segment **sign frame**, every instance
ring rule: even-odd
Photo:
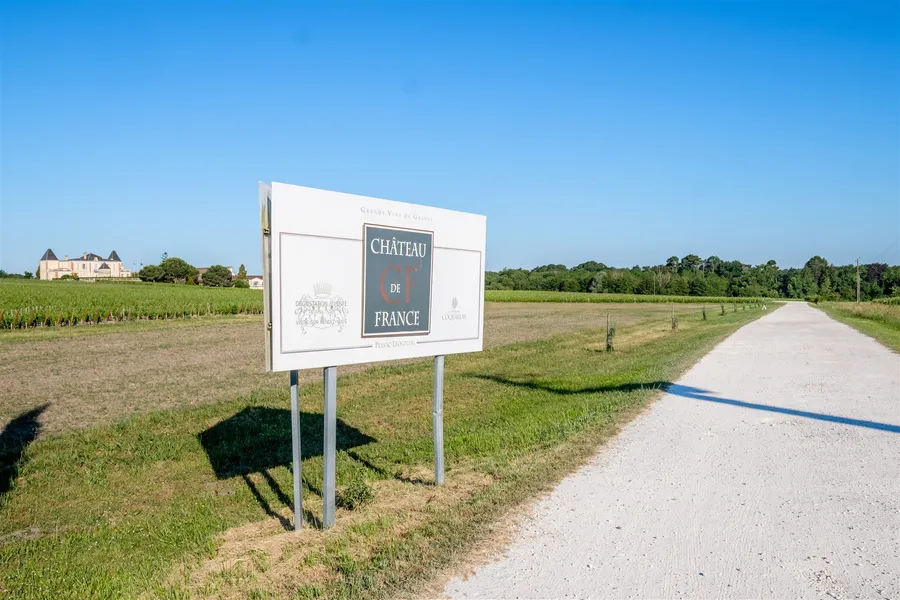
[[[264,278],[267,372],[367,363],[479,351],[483,350],[484,286],[486,231],[486,216],[299,186],[276,183],[259,185],[263,229],[270,232],[263,240]],[[422,331],[366,331],[366,229],[371,227],[431,234],[429,289],[416,291],[423,295],[427,290],[427,327]],[[343,258],[331,262],[338,281],[316,279],[313,273],[320,261],[329,259],[329,251],[337,251]],[[301,260],[311,252],[318,254],[315,262]],[[295,326],[303,316],[304,334]],[[301,315],[288,311],[310,311]],[[327,341],[317,347],[315,340]],[[359,276],[350,281],[354,270]]]

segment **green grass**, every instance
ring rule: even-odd
[[[896,352],[900,352],[900,304],[885,302],[865,302],[858,305],[853,302],[826,302],[815,305],[830,316],[851,326],[861,332],[874,338]]]
[[[92,324],[114,321],[174,319],[212,315],[261,314],[263,310],[263,294],[257,290],[234,288],[208,288],[200,286],[150,283],[135,283],[127,286],[120,283],[95,282],[19,280],[0,280],[0,329],[11,329]]]
[[[605,353],[605,331],[593,330],[492,348],[482,353],[447,357],[445,388],[446,485],[438,489],[430,483],[432,466],[431,411],[432,369],[429,361],[377,367],[338,380],[338,485],[344,497],[366,497],[355,510],[339,509],[335,528],[284,535],[291,507],[290,434],[287,390],[257,394],[214,405],[148,414],[117,424],[39,439],[27,447],[12,474],[12,489],[0,499],[0,596],[14,598],[222,597],[376,598],[415,589],[463,556],[506,512],[546,489],[584,461],[625,422],[632,418],[658,391],[730,333],[763,313],[757,309],[681,318],[674,333],[666,318],[618,328],[615,352]],[[322,470],[321,384],[301,389],[304,499],[308,520],[315,522],[320,513]],[[13,458],[18,450],[8,446],[0,455]],[[362,492],[361,481],[372,488],[374,497]],[[250,527],[230,536],[222,534],[237,527]]]
[[[579,302],[602,303],[658,303],[715,304],[749,303],[754,304],[766,300],[761,298],[725,297],[671,296],[662,295],[618,294],[605,293],[599,294],[579,292],[537,291],[519,290],[485,290],[485,300],[495,302]]]

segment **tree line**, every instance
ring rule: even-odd
[[[22,274],[16,273],[9,273],[2,269],[0,269],[0,279],[32,279],[34,275],[32,272],[26,271]]]
[[[237,275],[233,277],[230,269],[222,265],[212,265],[201,275],[198,269],[181,258],[173,257],[163,254],[161,262],[157,265],[144,265],[136,276],[146,282],[171,283],[193,285],[199,284],[209,287],[226,287],[249,288],[249,283],[245,266],[241,263]]]
[[[627,268],[615,268],[592,260],[570,268],[560,264],[543,265],[532,269],[507,269],[485,273],[485,285],[487,290],[543,290],[600,293],[661,294],[672,295],[792,298],[816,300],[856,300],[857,272],[855,265],[837,266],[818,256],[814,256],[801,268],[780,269],[774,260],[755,266],[736,261],[725,261],[716,256],[703,259],[693,253],[680,259],[676,256],[670,257],[665,264]],[[892,266],[882,263],[872,263],[859,266],[861,299],[866,300],[900,295],[900,266]]]

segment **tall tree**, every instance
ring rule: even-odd
[[[198,270],[181,258],[171,257],[166,259],[158,266],[162,269],[164,281],[171,283],[184,283],[190,280],[196,281],[198,276]]]
[[[232,287],[234,283],[230,269],[228,267],[221,265],[211,265],[204,273],[202,277],[202,285],[210,287]]]
[[[692,272],[700,269],[701,263],[702,262],[699,256],[695,254],[690,254],[681,259],[680,266],[680,271],[685,272]]]

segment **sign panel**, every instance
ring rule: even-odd
[[[266,297],[267,369],[281,371],[478,351],[483,347],[483,293],[486,222],[485,216],[285,184],[259,185],[264,232],[263,245]]]
[[[394,228],[365,224],[363,237],[364,257],[363,337],[428,333],[430,328],[430,307],[432,278],[433,231]]]

